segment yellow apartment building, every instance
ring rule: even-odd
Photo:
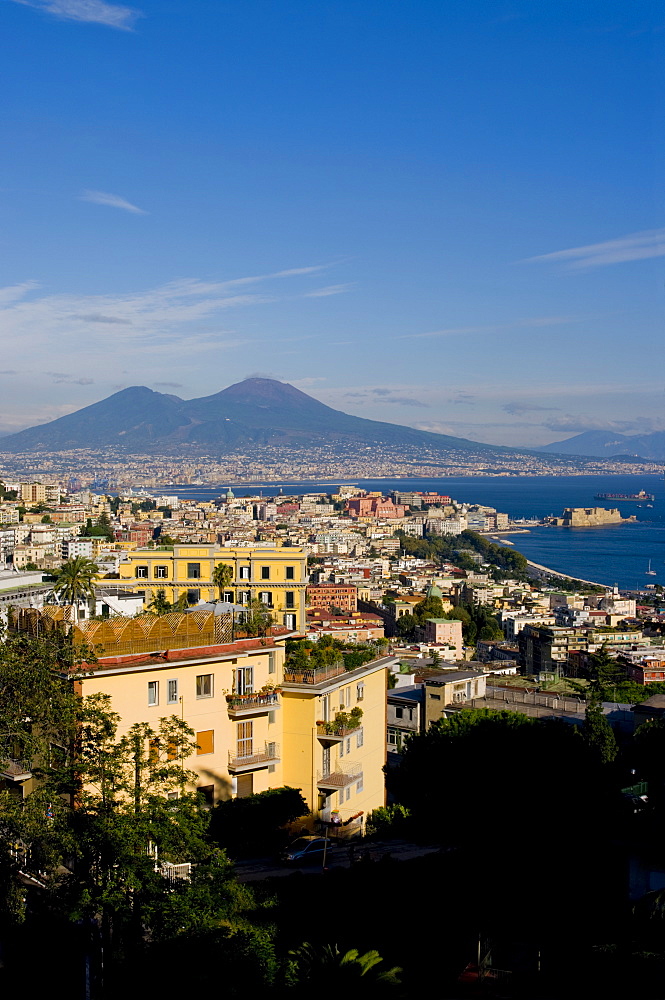
[[[387,668],[393,658],[381,658],[348,672],[341,663],[321,669],[285,670],[285,640],[289,635],[284,628],[267,637],[233,640],[231,616],[203,612],[175,613],[72,623],[67,608],[47,606],[43,609],[14,609],[9,627],[41,636],[53,628],[67,628],[75,645],[92,645],[100,656],[77,682],[82,696],[101,693],[110,696],[112,709],[121,717],[119,736],[138,722],[157,726],[162,717],[176,715],[186,721],[195,732],[197,750],[183,765],[196,774],[195,786],[211,804],[223,798],[242,797],[285,785],[300,788],[315,821],[339,819],[343,833],[358,832],[369,812],[385,804],[383,767],[386,759]]]
[[[300,788],[312,811],[322,819],[330,820],[336,810],[342,823],[361,812],[365,815],[373,809],[385,804],[383,767],[386,761],[385,748],[380,741],[386,730],[387,695],[387,665],[393,658],[382,658],[351,671],[339,666],[286,673],[282,682],[283,726],[283,745],[289,749],[285,764],[285,783]],[[350,720],[350,711],[356,708],[363,712],[357,723]],[[338,713],[344,713],[348,724],[339,725],[334,721]]]
[[[141,656],[102,657],[80,684],[82,696],[100,693],[110,695],[113,709],[122,719],[119,736],[138,721],[157,726],[160,718],[174,714],[185,720],[195,732],[197,751],[183,766],[197,773],[196,787],[211,804],[221,799],[252,794],[285,784],[283,773],[282,709],[281,696],[274,690],[283,671],[284,653],[283,643],[270,639],[251,639],[193,649],[179,649]]]
[[[148,603],[159,589],[165,590],[167,599],[174,603],[185,593],[192,604],[219,598],[219,590],[213,583],[214,567],[224,564],[231,567],[234,576],[224,593],[224,601],[248,606],[255,599],[261,600],[272,612],[276,624],[299,633],[305,632],[305,590],[307,585],[306,554],[302,549],[293,547],[225,548],[215,544],[177,544],[172,547],[136,548],[127,551],[119,570],[122,585],[128,589],[145,594]]]

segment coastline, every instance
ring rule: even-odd
[[[536,563],[531,560],[527,559],[527,563],[530,568],[537,571],[533,574],[537,577],[541,576],[545,574],[560,578],[604,588],[609,589],[606,584],[595,581],[588,580],[557,571],[549,567]]]

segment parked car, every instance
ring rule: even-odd
[[[290,865],[303,865],[313,863],[322,863],[325,850],[328,854],[337,848],[335,841],[328,839],[326,848],[325,838],[311,835],[300,837],[288,846],[281,856],[283,862]]]

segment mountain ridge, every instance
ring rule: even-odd
[[[187,400],[140,386],[124,388],[104,399],[45,424],[37,425],[0,438],[0,450],[9,452],[54,451],[111,447],[125,451],[145,452],[187,447],[227,450],[245,445],[365,444],[386,444],[445,450],[452,449],[509,453],[513,450],[399,425],[356,417],[330,407],[289,384],[271,379],[249,378],[208,396]]]
[[[535,451],[554,454],[584,457],[623,458],[637,456],[644,459],[655,461],[665,460],[665,430],[636,435],[626,435],[613,431],[593,430],[583,432],[570,438],[533,449]]]

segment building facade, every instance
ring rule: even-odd
[[[247,606],[254,600],[260,600],[272,613],[275,623],[302,634],[305,624],[306,556],[303,550],[295,547],[273,548],[227,548],[217,545],[177,544],[171,547],[140,548],[127,551],[118,569],[123,587],[145,593],[147,601],[152,600],[158,590],[163,590],[168,600],[174,603],[185,594],[190,604],[222,598],[231,603]],[[214,569],[221,565],[230,566],[230,580],[222,595],[213,581]]]

